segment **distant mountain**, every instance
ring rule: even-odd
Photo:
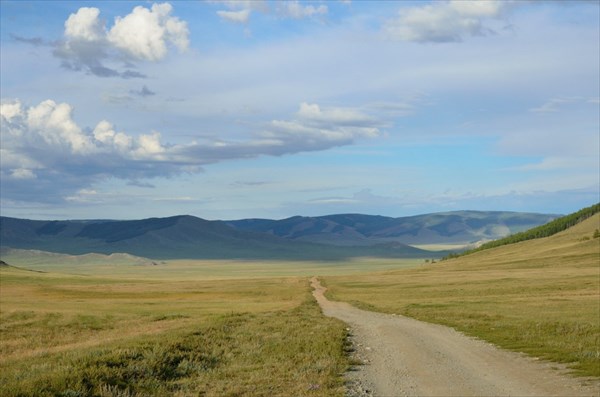
[[[165,218],[155,218],[127,221],[38,221],[4,217],[0,217],[0,246],[21,249],[31,249],[76,255],[91,253],[109,254],[114,253],[126,253],[147,258],[164,259],[186,258],[195,259],[270,259],[331,260],[363,256],[384,257],[433,257],[433,253],[395,242],[368,246],[346,247],[286,239],[277,235],[249,230],[240,230],[220,221],[210,221],[191,216],[176,216]]]
[[[530,213],[508,212],[457,211],[396,218],[355,214],[345,214],[316,217],[293,217],[281,220],[251,219],[229,221],[225,222],[241,231],[249,231],[265,233],[291,240],[322,243],[343,246],[367,246],[385,243],[398,243],[411,245],[440,244],[460,244],[464,245],[497,239],[541,225],[556,219],[560,215]]]
[[[191,216],[179,216],[126,221],[96,220],[72,221],[40,221],[0,217],[0,247],[37,250],[76,255],[95,253],[105,254],[124,253],[148,258],[163,259],[187,258],[194,259],[271,259],[330,260],[364,256],[401,258],[443,256],[449,252],[432,253],[409,245],[440,245],[445,244],[464,245],[497,239],[544,224],[558,217],[557,215],[505,212],[458,211],[397,218],[356,214],[345,214],[316,217],[293,217],[281,220],[251,219],[232,221],[210,221]]]

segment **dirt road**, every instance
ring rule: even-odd
[[[553,364],[540,362],[520,354],[501,350],[486,342],[467,337],[451,328],[422,322],[405,317],[360,310],[346,303],[329,301],[324,296],[325,289],[314,277],[311,282],[314,289],[313,294],[326,316],[335,317],[347,323],[351,329],[355,344],[361,356],[368,363],[351,375],[355,390],[349,395],[371,395],[367,390],[377,397],[408,396],[600,396],[600,384],[595,380],[585,380],[568,377],[551,368]]]

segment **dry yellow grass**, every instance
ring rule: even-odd
[[[73,395],[120,395],[124,396],[149,395],[247,395],[264,396],[293,394],[323,396],[343,394],[341,374],[347,366],[347,360],[342,351],[345,335],[344,323],[323,317],[311,298],[307,280],[302,278],[275,278],[240,280],[173,280],[130,279],[38,273],[9,268],[0,270],[0,394],[4,396]]]
[[[63,345],[72,347],[98,345],[108,341],[164,331],[168,329],[184,327],[191,322],[233,311],[254,313],[290,309],[299,305],[305,298],[303,292],[305,281],[300,279],[268,279],[248,281],[225,280],[215,281],[162,281],[105,279],[89,277],[36,273],[7,269],[2,271],[2,287],[0,291],[2,334],[0,345],[1,360],[5,361],[13,357],[31,356],[34,352],[45,353],[51,347],[53,351],[64,350]]]
[[[352,302],[360,306],[385,312],[403,314],[424,320],[449,325],[465,332],[491,341],[501,346],[552,360],[568,363],[581,374],[600,376],[600,239],[592,237],[595,229],[600,228],[600,213],[576,226],[549,238],[534,240],[483,251],[467,256],[413,269],[357,276],[333,276],[324,278],[331,298]]]

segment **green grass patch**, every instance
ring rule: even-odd
[[[14,362],[3,368],[0,376],[3,396],[106,396],[110,395],[135,396],[192,395],[217,396],[286,396],[290,395],[331,396],[343,396],[343,381],[341,375],[350,364],[343,350],[346,333],[343,323],[322,316],[319,309],[311,299],[291,310],[256,314],[236,313],[216,317],[205,323],[174,332],[167,332],[156,336],[140,338],[132,343],[116,343],[93,349],[80,349]]]

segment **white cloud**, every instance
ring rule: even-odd
[[[334,108],[322,110],[318,104],[310,104],[303,102],[305,103],[301,103],[300,108],[297,114],[300,118],[313,123],[329,125],[344,125],[353,126],[368,125],[373,126],[377,125],[377,121],[362,112],[358,110],[347,108]]]
[[[251,11],[250,9],[243,9],[245,10],[233,11],[217,11],[218,16],[227,21],[237,23],[247,23],[249,19]]]
[[[21,103],[17,101],[12,102],[4,102],[0,104],[0,115],[6,122],[10,122],[14,118],[21,114]]]
[[[151,61],[157,61],[163,59],[167,52],[167,44],[173,44],[181,51],[186,50],[189,44],[187,24],[176,17],[170,16],[173,7],[168,3],[153,4],[150,10],[141,6],[135,7],[131,13],[124,17],[116,17],[114,25],[108,33],[107,38],[110,43],[135,59],[139,59]]]
[[[122,132],[115,132],[114,127],[110,122],[103,120],[96,126],[92,133],[96,141],[106,145],[114,147],[118,152],[123,153],[127,152],[133,145],[133,138],[129,136]]]
[[[219,4],[229,9],[230,11],[221,10],[217,11],[217,15],[224,20],[229,22],[245,24],[248,23],[252,11],[257,11],[263,13],[269,13],[269,8],[266,0],[209,0],[209,3]]]
[[[384,31],[390,39],[397,40],[419,42],[455,42],[462,41],[465,36],[480,36],[495,32],[484,23],[490,19],[497,19],[502,17],[508,8],[512,6],[512,1],[488,0],[472,1],[452,0],[444,2],[436,2],[422,6],[401,8],[397,18],[388,20],[384,27]]]
[[[11,177],[14,179],[35,179],[36,177],[35,173],[32,170],[28,169],[19,168],[11,170]]]
[[[160,159],[165,158],[160,155],[165,152],[165,148],[161,145],[160,139],[161,135],[157,132],[153,132],[152,134],[146,134],[140,135],[138,142],[139,142],[139,147],[135,151],[133,156],[137,159],[151,158]]]
[[[322,108],[315,104],[302,103],[294,120],[274,120],[265,124],[263,130],[255,133],[253,138],[242,141],[230,141],[217,139],[176,145],[162,142],[160,133],[156,131],[135,137],[124,132],[117,132],[113,124],[103,119],[91,130],[80,127],[73,119],[73,108],[68,104],[46,100],[35,106],[26,107],[17,100],[2,102],[0,121],[3,133],[1,140],[3,194],[8,198],[17,200],[21,197],[38,200],[41,191],[45,191],[43,200],[57,199],[58,196],[77,201],[90,196],[81,194],[82,189],[87,189],[95,183],[108,178],[114,178],[132,181],[156,177],[167,177],[178,174],[200,172],[202,166],[230,159],[251,158],[264,155],[273,156],[309,151],[317,151],[354,143],[357,139],[378,137],[381,123],[356,110],[343,108]],[[18,183],[23,180],[37,178],[36,184]]]
[[[55,44],[54,55],[62,59],[62,65],[69,69],[86,72],[102,77],[140,78],[145,76],[132,69],[121,71],[114,64],[132,66],[123,60],[156,62],[165,58],[171,45],[181,52],[187,50],[189,43],[189,31],[186,22],[171,15],[173,8],[169,3],[152,4],[150,9],[140,6],[135,7],[130,14],[123,17],[116,16],[112,27],[108,31],[100,16],[99,8],[83,7],[76,12],[70,15],[65,23],[64,42]]]
[[[299,1],[287,1],[279,3],[279,14],[284,17],[287,17],[295,19],[299,19],[321,15],[324,15],[328,13],[328,7],[325,5],[320,5],[316,7],[312,5],[301,5]]]
[[[25,116],[26,120],[27,131],[36,131],[37,137],[43,139],[46,144],[52,146],[60,147],[69,146],[72,152],[81,154],[91,152],[94,148],[92,142],[75,123],[71,117],[72,107],[65,103],[58,104],[51,100],[46,100],[37,106],[29,108]]]
[[[308,150],[321,150],[352,143],[358,138],[374,138],[380,135],[379,127],[382,123],[356,110],[347,108],[330,108],[322,110],[318,104],[301,103],[296,120],[272,120],[261,136],[274,144],[279,142],[276,146],[283,148],[291,146]]]
[[[502,0],[484,0],[474,1],[454,0],[449,3],[450,8],[456,11],[460,15],[466,17],[473,17],[478,18],[485,17],[489,17],[493,18],[498,16],[510,1]]]
[[[272,11],[269,8],[267,1],[261,0],[252,1],[252,0],[214,0],[210,3],[220,4],[226,7],[231,11],[219,10],[216,15],[229,22],[238,23],[247,23],[250,17],[251,11],[257,11],[264,14],[268,14]],[[302,5],[298,0],[276,1],[276,12],[280,18],[302,19],[326,15],[328,12],[328,7],[322,4],[318,6],[310,5]]]
[[[81,189],[75,193],[77,194],[65,197],[66,201],[74,202],[89,203],[97,203],[101,202],[97,199],[98,193],[96,190],[90,189]]]
[[[104,25],[99,18],[100,11],[98,8],[82,7],[75,13],[70,15],[65,24],[65,28],[64,35],[70,40],[100,41],[104,39],[106,33]]]

